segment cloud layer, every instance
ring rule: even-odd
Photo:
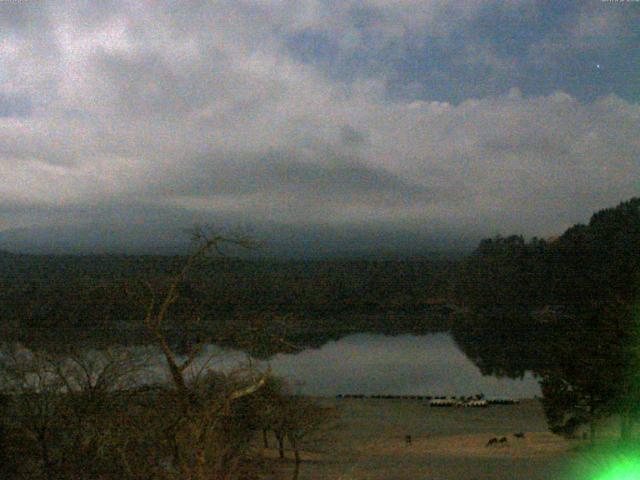
[[[359,2],[238,0],[215,2],[2,2],[0,11],[0,230],[92,225],[123,230],[150,222],[185,223],[222,220],[228,224],[283,225],[293,228],[383,228],[414,232],[417,237],[467,231],[479,236],[505,232],[550,235],[587,218],[590,212],[639,193],[640,163],[640,115],[637,48],[639,8],[633,4],[606,4],[561,9],[542,3],[465,2],[364,0]]]

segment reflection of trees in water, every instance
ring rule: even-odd
[[[381,334],[391,336],[407,334],[420,335],[450,331],[452,321],[449,315],[443,313],[427,314],[396,312],[361,314],[348,314],[329,316],[311,313],[296,316],[274,312],[252,312],[231,318],[221,318],[214,322],[171,324],[166,327],[167,339],[178,354],[185,354],[196,344],[214,344],[221,347],[243,351],[258,359],[266,359],[278,353],[288,353],[308,349],[318,349],[330,342],[358,333]],[[149,345],[150,337],[138,324],[127,328],[72,330],[66,330],[62,336],[57,330],[40,329],[31,333],[23,330],[18,341],[32,349],[52,351],[64,349],[69,345],[81,345],[87,348],[102,349],[112,345],[131,346]]]
[[[513,313],[504,313],[483,316],[475,315],[460,319],[455,322],[451,331],[454,340],[461,350],[480,370],[483,375],[494,375],[499,377],[522,378],[527,371],[536,371],[544,367],[545,357],[543,352],[549,336],[550,330],[547,325],[533,322],[527,314],[521,315]]]
[[[262,318],[255,315],[233,320],[224,320],[217,324],[220,330],[216,338],[212,336],[207,325],[176,325],[169,329],[168,338],[178,354],[186,354],[195,343],[211,343],[226,348],[243,351],[258,359],[265,360],[279,353],[289,353],[310,349],[319,349],[330,342],[336,342],[347,336],[359,333],[380,334],[390,336],[410,334],[415,335],[449,332],[460,349],[480,370],[482,374],[516,378],[520,378],[528,371],[535,371],[544,366],[542,350],[548,337],[546,324],[533,323],[528,315],[504,314],[458,316],[454,319],[447,315],[427,315],[389,313],[372,315],[320,317],[312,316],[292,322],[267,315]],[[120,335],[115,332],[86,332],[79,338],[68,333],[68,338],[50,338],[41,336],[37,342],[26,342],[32,347],[38,349],[63,348],[65,341],[77,344],[80,340],[86,347],[105,348],[115,343],[132,346],[145,344],[149,339],[144,333],[129,330]]]
[[[338,341],[347,336],[359,333],[381,334],[391,336],[407,334],[419,335],[449,331],[450,319],[445,315],[427,315],[388,313],[372,315],[349,315],[306,319],[292,324],[284,320],[280,322],[267,320],[251,327],[246,324],[241,328],[232,328],[228,335],[216,342],[221,346],[242,350],[259,359],[267,359],[278,353],[288,353],[310,349],[318,349],[330,342]]]

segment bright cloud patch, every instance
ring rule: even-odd
[[[538,65],[542,54],[555,61],[559,52],[551,47],[559,32],[539,31],[530,43],[547,48],[506,53],[484,38],[438,65],[415,54],[431,41],[463,36],[481,39],[478,26],[493,4],[437,2],[349,2],[331,7],[323,2],[226,2],[208,4],[184,2],[148,5],[135,2],[103,2],[95,6],[74,3],[8,2],[0,4],[0,24],[6,33],[0,40],[0,230],[32,225],[114,222],[114,211],[150,211],[154,218],[174,217],[177,208],[185,222],[223,217],[249,222],[295,225],[401,225],[405,228],[469,229],[482,234],[513,231],[544,235],[556,233],[595,210],[638,193],[640,170],[640,105],[624,91],[586,100],[578,88],[553,88],[538,94],[522,93],[517,81],[493,95],[442,101],[443,82],[432,85],[394,76],[389,66],[418,61],[427,79],[447,79],[462,66],[483,64],[501,83],[519,64]],[[590,38],[605,38],[610,48],[636,34],[628,28],[620,38],[614,24],[627,25],[621,12],[604,14],[583,9],[572,12],[581,22],[562,34],[581,52]],[[460,92],[473,91],[474,77],[457,79]],[[353,75],[338,71],[350,67]]]

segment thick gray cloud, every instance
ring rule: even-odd
[[[490,11],[509,13],[494,2],[378,1],[345,2],[248,0],[212,2],[99,2],[3,2],[0,11],[0,231],[36,228],[43,236],[48,227],[77,232],[80,224],[106,235],[117,230],[122,239],[145,223],[170,225],[168,236],[196,221],[256,225],[276,236],[276,226],[284,231],[368,231],[403,232],[413,239],[518,232],[550,236],[589,216],[591,212],[637,194],[640,175],[640,106],[626,91],[588,98],[579,91],[556,89],[526,95],[515,87],[482,97],[464,97],[463,92],[474,92],[475,78],[460,76],[451,87],[459,92],[443,102],[444,84],[413,83],[392,74],[393,59],[416,63],[428,78],[452,79],[460,66],[479,64],[501,85],[518,86],[519,65],[549,61],[557,75],[566,49],[582,53],[593,47],[595,38],[614,49],[635,34],[620,10],[581,9],[556,15],[555,29],[540,32],[521,50],[504,52],[482,28]],[[415,56],[416,50],[459,37],[471,39],[458,54],[445,54],[441,66]],[[352,68],[354,75],[338,74],[330,59],[349,56],[338,68]],[[540,7],[513,5],[509,11],[525,8],[533,19],[542,15]],[[296,41],[307,42],[308,59],[291,45]],[[321,39],[335,38],[330,49]]]

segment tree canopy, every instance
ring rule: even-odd
[[[524,370],[532,370],[539,376],[544,396],[544,405],[551,428],[559,433],[572,435],[581,424],[590,423],[605,415],[620,414],[623,434],[628,431],[628,425],[638,414],[636,405],[640,404],[640,319],[638,307],[640,299],[640,198],[634,198],[618,205],[595,213],[587,225],[574,225],[557,239],[527,241],[521,236],[498,237],[484,240],[462,266],[456,294],[469,305],[475,316],[463,330],[464,323],[457,325],[456,339],[483,370],[489,373],[521,374]]]

